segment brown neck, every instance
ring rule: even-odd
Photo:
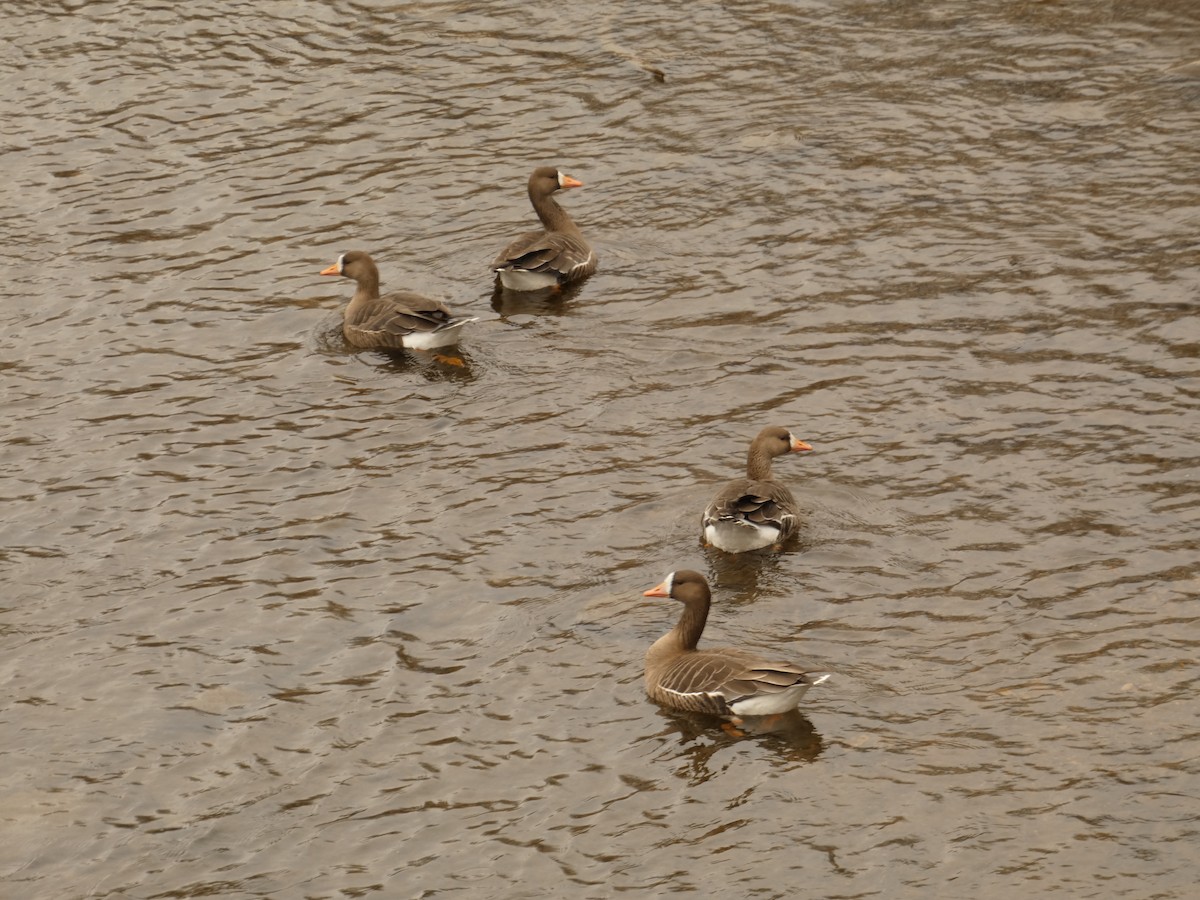
[[[752,480],[761,481],[771,481],[772,456],[760,447],[752,445],[748,453],[747,468],[747,477]]]
[[[362,302],[377,299],[380,295],[380,280],[378,270],[373,266],[364,266],[354,273],[354,278],[357,286],[352,301]]]
[[[670,643],[682,650],[695,650],[705,627],[710,605],[710,599],[707,591],[697,592],[685,601],[683,611],[677,624],[662,640],[670,639]]]
[[[650,668],[667,664],[679,655],[695,651],[704,629],[710,605],[711,595],[707,583],[690,582],[683,586],[677,586],[671,595],[684,605],[676,626],[654,642],[647,652],[648,678]]]
[[[573,233],[579,233],[579,230],[569,215],[556,201],[552,195],[530,192],[529,196],[532,205],[539,219],[547,231],[553,231]]]

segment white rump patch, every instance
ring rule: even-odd
[[[558,284],[558,276],[553,272],[534,272],[520,268],[505,267],[496,269],[499,275],[501,283],[505,288],[516,291],[531,291],[544,289]]]
[[[476,321],[476,317],[458,321],[453,324],[430,331],[414,331],[404,335],[402,339],[403,346],[413,349],[428,350],[453,345],[458,342],[462,327],[470,322]]]
[[[740,716],[762,716],[780,714],[796,708],[800,700],[807,692],[811,684],[804,682],[778,693],[766,694],[760,694],[737,701],[730,705],[730,710]]]
[[[737,553],[768,547],[778,541],[780,530],[773,526],[762,526],[735,519],[723,519],[707,523],[704,530],[705,539],[710,544],[726,552]]]

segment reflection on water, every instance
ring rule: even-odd
[[[811,721],[799,711],[771,717],[760,717],[745,719],[735,725],[715,717],[699,714],[662,710],[663,716],[668,719],[681,747],[685,749],[690,779],[693,783],[703,781],[712,775],[710,762],[713,757],[740,739],[754,739],[770,753],[775,762],[811,762],[819,756],[823,749],[822,739]]]
[[[524,315],[557,315],[567,311],[585,289],[587,281],[579,281],[535,291],[513,291],[503,287],[497,278],[492,296],[492,308],[504,319]]]
[[[466,894],[483,897],[730,891],[739,896],[954,895],[1191,896],[1199,872],[1177,841],[1195,827],[1195,612],[1196,239],[1195,4],[925,3],[560,4],[530,32],[528,7],[452,3],[294,4],[155,6],[37,3],[6,19],[7,200],[0,227],[12,257],[0,373],[4,385],[1,670],[10,697],[0,730],[0,799],[14,839],[0,843],[0,881],[20,898]],[[765,649],[835,674],[768,734],[660,710],[642,694],[642,654],[668,624],[640,589],[682,566],[705,570],[716,588],[710,640]],[[551,161],[589,182],[584,228],[605,262],[595,275],[552,296],[498,292],[487,264],[514,231],[513,174]],[[782,552],[728,557],[699,547],[699,511],[744,456],[747,437],[778,421],[818,449],[779,475],[805,505],[804,529]],[[378,248],[388,286],[433,294],[476,321],[445,357],[352,351],[340,335],[341,295],[313,274],[348,245]]]

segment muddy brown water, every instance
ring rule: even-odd
[[[1035,2],[551,3],[42,2],[2,19],[5,116],[2,491],[0,893],[9,898],[711,896],[754,897],[1191,898],[1199,878],[1197,456],[1200,335],[1200,12],[1194,3]],[[642,653],[676,611],[640,594],[675,567],[702,568],[716,585],[709,639],[761,648],[835,673],[780,732],[742,736],[650,705],[640,687]],[[800,541],[775,556],[707,557],[696,541],[703,501],[741,466],[749,438],[765,424],[786,424],[817,450],[776,464],[807,510]],[[336,324],[350,287],[316,273],[354,247],[375,254],[386,286],[434,292],[479,319],[460,346],[461,363],[348,350]],[[559,300],[493,294],[486,262],[531,220],[523,179],[548,162],[586,182],[564,200],[602,255],[597,275]]]

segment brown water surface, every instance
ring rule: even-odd
[[[1197,440],[1200,422],[1200,11],[1192,0],[1155,2],[489,2],[37,2],[1,19],[5,145],[0,234],[8,250],[0,366],[3,394],[0,781],[0,894],[16,898],[604,897],[674,893],[732,897],[1185,898],[1199,881],[1200,783]],[[780,733],[739,736],[648,703],[640,685],[642,653],[677,611],[640,594],[677,566],[707,570],[717,592],[709,638],[768,650],[834,673]],[[707,558],[697,543],[698,512],[719,483],[739,473],[749,438],[766,424],[788,425],[817,451],[775,465],[808,512],[800,541],[775,557]],[[316,273],[355,247],[375,255],[386,285],[434,292],[477,321],[460,346],[462,364],[349,350],[337,327],[350,286]],[[601,253],[599,273],[558,301],[494,294],[486,262],[531,221],[523,181],[547,162],[586,182],[564,200]]]

